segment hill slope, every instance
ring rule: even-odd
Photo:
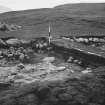
[[[0,32],[0,36],[2,37],[9,36],[15,36],[19,38],[23,38],[30,39],[35,37],[38,36],[48,35],[48,27],[49,21],[51,24],[51,29],[52,33],[54,36],[65,35],[104,35],[105,33],[105,4],[94,4],[96,3],[88,4],[90,3],[86,4],[85,3],[81,4],[67,4],[55,7],[51,9],[47,8],[41,9],[32,10],[20,11],[16,11],[5,13],[0,15],[0,21],[3,21],[9,24],[15,24],[20,25],[23,27],[22,30],[20,30],[12,32],[4,33],[5,32]]]

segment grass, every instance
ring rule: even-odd
[[[52,8],[37,9],[21,11],[17,11],[9,12],[2,14],[0,14],[0,21],[3,21],[9,24],[14,24],[21,25],[23,29],[12,32],[8,32],[4,33],[5,32],[0,32],[0,37],[3,37],[12,36],[20,38],[29,39],[36,37],[43,36],[47,36],[48,34],[48,29],[49,21],[51,24],[51,32],[53,36],[70,35],[104,35],[105,33],[105,21],[104,17],[105,17],[104,9],[105,11],[104,6],[105,4],[95,4],[93,3],[87,4],[83,3],[85,4],[71,4],[63,5]]]

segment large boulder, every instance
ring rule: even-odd
[[[16,38],[12,39],[8,39],[6,42],[7,44],[12,45],[21,44],[21,41],[18,39],[14,39]]]
[[[30,40],[21,40],[21,43],[24,44],[30,44]]]
[[[54,62],[55,61],[55,57],[46,57],[41,61],[46,62]]]

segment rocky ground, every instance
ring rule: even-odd
[[[53,64],[49,63],[50,67],[48,66],[40,66],[44,64],[42,62],[39,66],[39,64],[37,65],[41,72],[37,73],[37,71],[32,69],[28,69],[32,71],[26,71],[26,73],[22,72],[17,74],[15,78],[15,85],[13,85],[0,92],[0,105],[60,105],[58,104],[65,105],[104,105],[105,95],[105,89],[104,91],[105,85],[104,86],[105,81],[104,79],[105,75],[105,70],[104,72],[105,67],[100,67],[96,69],[92,70],[82,70],[78,71],[78,66],[75,70],[74,67],[76,68],[76,64],[75,66],[73,66],[70,64],[69,70],[68,68],[68,64],[66,68],[62,63],[62,66],[54,66]],[[16,85],[17,83],[21,83],[21,85]],[[45,62],[44,65],[46,65]],[[31,72],[33,73],[28,73]],[[46,69],[47,67],[47,71]],[[48,69],[49,67],[49,71]]]
[[[30,46],[24,47],[26,46],[20,46],[22,47],[16,46],[8,47],[4,49],[1,50],[0,75],[0,105],[104,105],[105,95],[105,67],[103,62],[104,57],[100,59],[96,57],[97,56],[91,57],[94,55],[87,55],[82,52],[75,51],[72,49],[67,49],[64,44],[65,49],[57,44],[51,44],[51,46],[47,46],[47,43],[44,39],[44,41],[39,38],[35,40],[31,41],[31,48]],[[24,56],[27,55],[28,59]],[[101,60],[99,61],[95,60],[97,59]],[[21,56],[22,54],[22,58],[21,60]]]
[[[42,62],[35,64],[29,64],[27,65],[19,64],[15,66],[7,67],[0,67],[1,72],[0,73],[0,81],[3,82],[13,82],[13,85],[20,85],[32,83],[36,81],[51,81],[62,80],[66,78],[70,78],[71,77],[72,79],[72,76],[76,78],[80,78],[82,75],[87,74],[91,74],[92,70],[90,69],[91,70],[87,69],[84,69],[77,65],[74,65],[70,63],[60,63],[56,65],[53,64],[54,61],[55,63],[55,58],[53,57],[44,57],[46,58],[42,59]]]

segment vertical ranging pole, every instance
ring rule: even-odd
[[[49,42],[49,46],[51,42],[51,31],[50,22],[49,25],[49,36],[48,38]]]

